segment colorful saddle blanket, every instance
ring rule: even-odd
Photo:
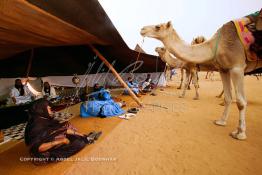
[[[251,23],[251,20],[249,18],[245,17],[244,18],[238,19],[233,21],[237,30],[238,35],[245,49],[245,52],[248,60],[251,61],[256,61],[257,59],[257,58],[256,54],[250,52],[249,47],[250,49],[250,45],[254,43],[255,39],[252,33],[248,30],[247,25]]]
[[[254,17],[255,19],[257,17],[259,13],[257,12],[255,13],[250,15],[242,18],[240,19],[234,20],[233,22],[237,30],[237,32],[242,44],[243,44],[248,61],[257,61],[257,59],[259,59],[258,55],[254,52],[250,50],[250,46],[255,42],[255,38],[252,32],[249,30],[251,25],[252,26],[256,26],[255,25]],[[256,27],[252,27],[254,28]]]

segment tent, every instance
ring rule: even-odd
[[[124,41],[97,0],[29,0],[1,0],[0,5],[0,96],[7,94],[16,77],[41,77],[45,81],[49,81],[51,85],[66,86],[76,86],[71,82],[73,74],[79,74],[82,81],[81,86],[87,85],[92,86],[95,80],[114,83],[118,85],[117,81],[111,81],[114,79],[112,74],[107,74],[108,69],[97,56],[91,46],[98,50],[107,61],[113,65],[117,72],[123,73],[122,77],[129,76],[129,72],[133,72],[141,75],[145,77],[144,73],[153,73],[153,78],[159,78],[164,68],[165,64],[158,60],[156,56],[138,52],[129,48]],[[11,125],[14,120],[2,117],[6,126]],[[19,116],[24,109],[15,110],[11,108],[8,108],[9,112],[18,111]],[[2,112],[6,114],[9,113],[5,108]],[[24,122],[25,117],[20,116]],[[140,63],[132,64],[136,61]],[[11,115],[16,117],[17,115]],[[5,116],[10,117],[10,115]]]
[[[163,71],[165,64],[158,60],[156,56],[138,52],[129,48],[124,41],[97,0],[65,0],[61,1],[53,0],[1,0],[0,6],[0,78],[31,77],[45,77],[53,84],[64,86],[74,86],[66,76],[71,76],[74,74],[83,75],[88,73],[92,80],[94,74],[108,72],[108,68],[98,59],[92,50],[87,46],[90,44],[94,45],[100,52],[114,67],[119,72],[123,72],[127,73],[133,71],[138,54],[139,67],[136,65],[135,73],[140,73],[155,72],[154,77],[158,77],[157,73]],[[1,92],[9,86],[13,85],[13,79],[0,79],[2,86],[0,89]],[[92,64],[92,69],[88,68]]]
[[[114,67],[119,72],[135,61],[138,54],[136,51],[129,49],[103,9],[97,0],[65,0],[61,1],[53,0],[16,0],[10,1],[6,0],[2,0],[0,13],[0,77],[26,77],[31,55],[33,57],[31,68],[28,75],[32,77],[55,76],[61,76],[77,74],[84,74],[89,64],[92,63],[95,55],[87,44],[93,44],[107,59],[111,63],[115,61]],[[164,64],[161,62],[156,63],[156,57],[151,55],[141,53],[139,60],[143,61],[143,65],[135,72],[155,72],[156,64],[159,72],[164,71]],[[101,62],[97,61],[93,67],[98,68]],[[97,69],[92,69],[90,73],[96,73]],[[32,47],[34,50],[32,54]]]

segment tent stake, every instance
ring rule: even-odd
[[[134,100],[139,106],[142,106],[142,104],[135,94],[134,93],[127,85],[125,82],[117,72],[114,68],[106,59],[93,45],[89,45],[89,46],[100,59],[112,72],[114,75],[118,80],[124,88],[126,88],[131,96]]]

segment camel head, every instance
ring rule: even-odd
[[[168,36],[169,33],[170,35],[170,32],[174,30],[172,25],[170,21],[169,22],[160,24],[158,25],[154,25],[146,26],[141,29],[140,34],[145,37],[149,37],[157,39],[162,39]]]
[[[167,60],[166,60],[169,55],[169,53],[166,48],[162,47],[156,47],[155,50],[156,51],[163,62],[167,62]]]
[[[166,49],[163,47],[156,47],[155,50],[159,55],[159,56],[163,56],[166,52]]]
[[[199,44],[205,42],[206,40],[204,36],[199,36],[195,38],[193,38],[193,42],[192,40],[191,45]]]

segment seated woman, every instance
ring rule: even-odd
[[[98,86],[100,85],[96,83],[94,86],[94,92],[91,94],[89,100],[86,96],[81,100],[86,101],[82,103],[80,107],[80,115],[81,117],[85,117],[98,116],[104,118],[106,117],[117,116],[124,114],[126,112],[120,107],[124,105],[124,102],[115,103],[110,94],[109,91],[101,87]]]
[[[53,99],[57,98],[57,95],[55,90],[54,87],[50,86],[51,85],[47,82],[44,82],[42,90],[42,95],[43,97],[47,97],[49,99]]]
[[[126,82],[129,88],[134,92],[136,96],[140,97],[140,90],[138,84],[134,82],[133,81],[131,77],[128,77],[128,80]],[[129,94],[128,90],[126,88],[124,91],[124,94]]]
[[[82,134],[78,132],[76,128],[75,128],[68,122],[59,123],[59,121],[53,119],[51,115],[52,113],[50,109],[49,102],[44,99],[40,99],[34,103],[31,107],[29,111],[29,119],[25,131],[25,142],[29,147],[30,153],[33,158],[34,163],[38,164],[51,162],[60,161],[71,156],[76,153],[82,149],[88,144],[93,143],[101,134],[101,132],[93,132],[88,135]]]

